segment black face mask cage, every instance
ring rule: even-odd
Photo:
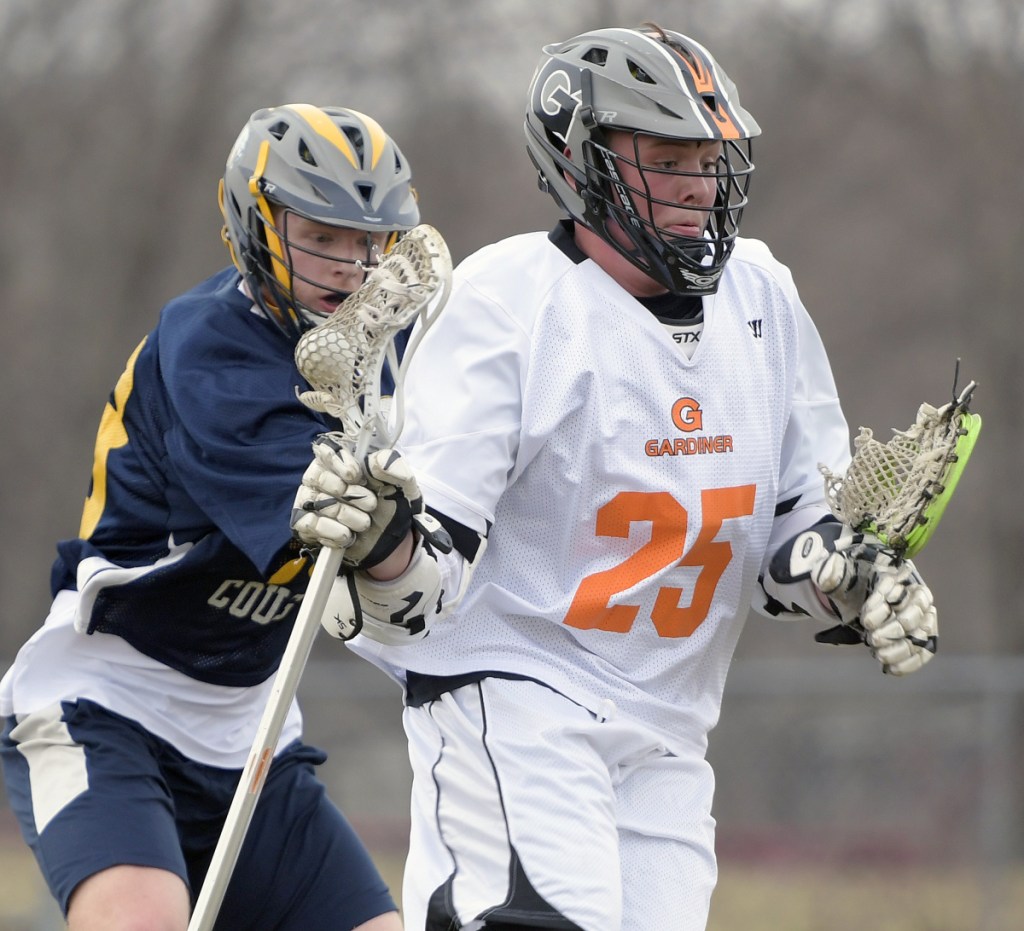
[[[294,215],[302,216],[287,208],[283,211],[283,225],[281,230],[266,222],[263,224],[276,235],[282,247],[284,260],[283,264],[287,271],[289,281],[299,280],[314,287],[329,291],[323,282],[316,281],[295,271],[294,254],[300,254],[322,259],[339,264],[354,266],[366,272],[380,263],[382,249],[381,245],[374,241],[372,232],[364,231],[365,257],[356,259],[342,258],[295,244],[288,236],[289,219]],[[263,265],[271,266],[271,250],[266,245],[266,236],[259,240],[266,253]]]
[[[674,293],[709,294],[714,292],[737,235],[743,210],[747,204],[750,177],[754,169],[749,140],[725,140],[715,168],[716,198],[714,206],[702,210],[707,216],[704,237],[699,240],[668,235],[651,221],[653,205],[678,206],[672,202],[659,200],[652,195],[648,175],[711,176],[704,173],[671,169],[648,168],[638,169],[643,188],[627,184],[623,179],[619,165],[639,166],[638,132],[633,133],[633,161],[618,154],[606,145],[600,133],[596,130],[582,145],[588,184],[583,194],[586,207],[586,220],[601,237],[634,265]],[[612,233],[614,229],[622,230],[634,249],[625,248]]]

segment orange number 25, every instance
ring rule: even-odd
[[[726,519],[752,515],[755,497],[755,485],[703,490],[701,495],[703,523],[692,549],[684,551],[689,517],[686,510],[670,493],[621,492],[598,510],[596,535],[627,538],[632,523],[646,522],[651,525],[650,539],[627,559],[611,568],[585,577],[577,590],[563,623],[573,627],[624,633],[630,631],[640,607],[625,604],[609,605],[613,597],[672,565],[700,568],[689,606],[680,608],[681,588],[664,587],[659,590],[650,616],[661,637],[689,637],[707,617],[715,590],[732,556],[731,543],[714,540]]]

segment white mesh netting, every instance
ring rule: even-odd
[[[393,338],[430,307],[434,315],[442,307],[450,286],[451,258],[442,236],[433,228],[422,224],[407,233],[373,269],[362,286],[348,297],[329,318],[303,335],[295,349],[296,366],[313,390],[298,393],[299,399],[310,408],[330,414],[342,421],[344,435],[353,442],[370,431],[385,443],[386,418],[382,416],[379,388],[380,376],[385,359],[389,361],[398,390],[399,364]],[[410,356],[415,344],[410,343],[405,352]]]

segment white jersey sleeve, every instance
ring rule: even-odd
[[[522,322],[511,315],[505,305],[490,298],[457,272],[447,308],[427,334],[410,364],[405,386],[408,417],[399,447],[415,466],[428,505],[482,534],[494,520],[495,509],[519,457],[522,422],[522,389],[529,363],[530,337]]]
[[[848,426],[842,410],[830,364],[817,329],[798,298],[794,295],[800,352],[797,358],[796,377],[792,407],[784,436],[781,458],[779,497],[780,510],[788,510],[809,505],[825,505],[824,480],[818,465],[823,464],[833,471],[843,473],[850,462],[850,439]]]
[[[784,434],[780,460],[780,476],[776,513],[762,568],[762,575],[775,552],[785,542],[830,514],[825,495],[825,484],[819,466],[824,465],[837,474],[845,472],[851,457],[849,429],[842,409],[830,363],[819,333],[798,295],[788,270],[782,269],[779,274],[787,289],[795,313],[799,350],[795,357],[796,369],[792,405]],[[778,619],[803,618],[807,615],[789,613],[769,598],[760,585],[755,590],[751,606],[759,613]],[[764,246],[747,241],[750,252],[758,252]]]

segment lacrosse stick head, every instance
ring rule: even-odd
[[[968,409],[976,384],[972,381],[953,401],[939,408],[921,404],[915,423],[905,431],[894,430],[892,438],[883,443],[875,439],[870,429],[863,426],[854,442],[854,456],[844,476],[838,476],[821,465],[828,503],[835,517],[859,531],[873,533],[901,556],[912,557],[922,549],[931,538],[954,492],[976,443],[982,424],[981,417]]]
[[[402,428],[401,417],[390,412],[380,395],[380,375],[387,360],[397,383],[417,342],[410,341],[400,365],[394,339],[400,332],[417,321],[419,335],[431,326],[444,305],[451,287],[452,262],[446,243],[436,229],[424,224],[410,230],[368,275],[362,286],[348,297],[331,316],[301,336],[295,348],[295,366],[312,388],[297,395],[311,409],[328,413],[342,422],[342,437],[361,457],[368,449],[393,446]]]

